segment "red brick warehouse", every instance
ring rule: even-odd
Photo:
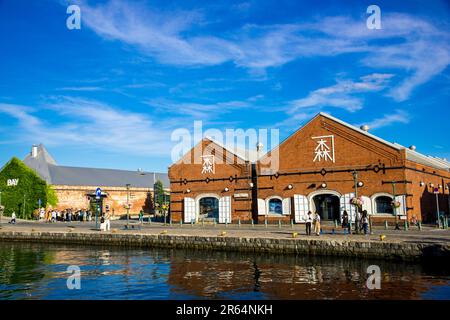
[[[353,220],[356,209],[349,201],[356,196],[363,201],[362,209],[367,211],[375,221],[397,218],[410,220],[416,218],[425,222],[436,222],[438,207],[441,213],[449,214],[450,163],[442,159],[423,155],[415,150],[414,145],[408,148],[384,140],[368,132],[368,127],[355,127],[325,113],[320,113],[268,153],[254,162],[206,137],[181,159],[169,168],[171,196],[171,215],[174,222],[181,220],[186,223],[214,220],[218,223],[273,220],[304,222],[307,211],[318,212],[324,220],[340,220],[345,209]],[[265,164],[267,159],[276,157],[280,160],[276,169]]]

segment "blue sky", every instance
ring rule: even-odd
[[[194,120],[201,120],[205,129],[278,128],[282,140],[321,110],[352,124],[370,124],[372,133],[392,142],[417,146],[417,151],[450,159],[449,119],[450,7],[446,1],[246,1],[110,1],[0,0],[0,163],[4,163],[15,155],[24,158],[33,143],[44,143],[60,165],[165,171],[171,163],[171,133],[178,128],[192,129]],[[79,4],[81,11],[81,30],[69,30],[66,26],[68,4]],[[381,10],[381,30],[371,30],[366,27],[367,6],[377,4]]]

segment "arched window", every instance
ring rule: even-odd
[[[375,200],[376,213],[393,214],[392,202],[392,198],[391,198],[387,196],[378,196]]]
[[[268,213],[271,214],[282,214],[282,202],[280,199],[274,198],[272,199],[270,199],[268,203]]]

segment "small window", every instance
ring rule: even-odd
[[[282,201],[279,199],[270,199],[269,202],[268,211],[269,209],[269,214],[282,214]]]
[[[380,196],[375,199],[376,208],[376,212],[378,213],[393,214],[392,202],[392,198],[391,198],[387,196]]]

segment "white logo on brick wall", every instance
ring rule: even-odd
[[[317,145],[316,146],[314,152],[314,157],[313,162],[319,161],[330,161],[335,162],[334,137],[333,134],[332,135],[324,136],[312,137],[312,139],[316,140]]]
[[[215,172],[215,168],[214,155],[204,155],[206,156],[202,156],[203,164],[201,173],[210,173],[214,174]]]
[[[7,182],[7,186],[17,186],[18,184],[19,179],[8,179]]]

